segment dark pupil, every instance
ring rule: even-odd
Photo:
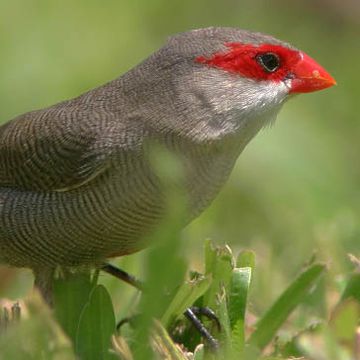
[[[257,57],[258,61],[263,68],[268,72],[273,72],[277,70],[280,64],[278,56],[272,53],[266,53],[261,55],[260,55]]]

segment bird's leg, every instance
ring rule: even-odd
[[[108,273],[117,278],[123,281],[141,291],[142,291],[144,287],[142,282],[123,270],[111,264],[107,263],[103,263],[101,266],[101,270]]]
[[[210,333],[193,311],[191,307],[185,310],[184,315],[193,325],[204,339],[206,339],[206,340],[211,347],[212,349],[217,350],[219,346],[218,342]]]
[[[197,329],[201,335],[208,343],[214,350],[218,348],[218,341],[213,337],[202,323],[197,316],[197,314],[206,316],[211,319],[216,321],[218,328],[220,327],[219,321],[216,316],[212,310],[208,308],[203,308],[193,307],[185,310],[184,315],[193,325]],[[139,280],[134,277],[123,270],[116,267],[108,263],[103,263],[101,266],[101,270],[108,273],[113,276],[127,283],[141,291],[144,289],[143,283]],[[124,324],[130,322],[129,318],[127,318],[118,322],[117,329],[118,329]]]
[[[34,285],[39,291],[46,303],[51,307],[53,304],[53,285],[55,269],[53,268],[35,268],[37,269],[33,269],[33,271],[35,278]]]

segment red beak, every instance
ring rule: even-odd
[[[304,53],[300,52],[301,59],[295,66],[293,70],[293,78],[291,82],[291,86],[290,93],[304,93],[316,91],[324,89],[332,86],[336,84],[336,82],[332,76],[314,60]]]

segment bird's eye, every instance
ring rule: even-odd
[[[262,66],[264,70],[270,73],[275,71],[279,68],[280,64],[280,60],[278,56],[276,54],[272,53],[268,52],[270,53],[265,53],[261,54],[256,57],[257,62]]]

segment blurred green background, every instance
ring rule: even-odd
[[[169,34],[207,26],[232,26],[269,33],[300,48],[320,62],[337,80],[338,86],[322,92],[300,96],[286,104],[273,129],[261,131],[241,156],[226,186],[210,208],[183,232],[184,249],[193,269],[201,270],[202,245],[205,239],[210,238],[219,243],[229,243],[237,248],[252,248],[257,254],[257,271],[255,287],[255,304],[262,309],[302,266],[316,250],[321,259],[329,262],[334,275],[348,268],[347,252],[359,255],[360,225],[360,125],[357,102],[360,97],[360,2],[356,0],[263,1],[257,0],[199,0],[140,0],[134,1],[104,0],[0,0],[0,121],[4,122],[21,113],[70,98],[119,76],[161,46]],[[0,297],[18,298],[25,295],[31,288],[32,277],[29,271],[0,267]],[[116,262],[126,269],[142,277],[141,265],[142,252]],[[112,291],[116,307],[121,309],[122,285],[104,275],[103,280]]]

